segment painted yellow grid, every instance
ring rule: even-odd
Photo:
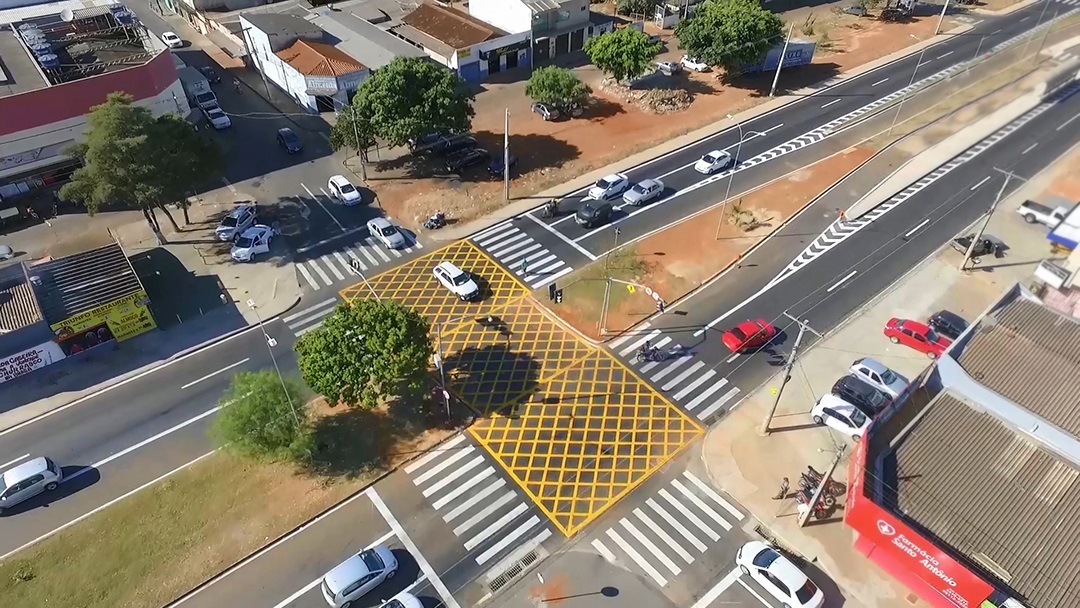
[[[591,346],[561,326],[529,298],[527,288],[471,242],[461,240],[341,290],[341,296],[348,301],[358,297],[391,298],[412,307],[428,318],[441,336],[444,364],[452,392],[477,412],[488,417],[469,430],[563,534],[572,537],[647,478],[701,433],[701,427],[606,351]],[[462,302],[435,281],[431,271],[441,261],[449,261],[477,276],[485,297],[477,303]]]

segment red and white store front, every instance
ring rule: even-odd
[[[976,608],[996,605],[988,601],[995,588],[895,516],[863,495],[867,441],[856,443],[850,463],[849,477],[851,481],[845,513],[845,521],[857,534],[855,548],[935,608]]]

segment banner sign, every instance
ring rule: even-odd
[[[63,349],[69,354],[83,350],[111,340],[123,341],[155,328],[156,324],[148,308],[149,300],[144,289],[138,291],[93,309],[78,314],[57,324],[51,325],[59,343],[71,347]]]
[[[47,342],[7,357],[0,360],[0,383],[8,381],[63,359],[67,356],[55,342]]]

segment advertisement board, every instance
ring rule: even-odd
[[[845,519],[846,523],[858,533],[860,542],[874,545],[873,551],[883,551],[894,562],[919,579],[940,596],[944,603],[932,602],[936,605],[950,605],[959,608],[977,608],[993,593],[994,588],[928,540],[923,537],[890,513],[863,495],[865,447],[858,444],[850,465],[851,481]]]
[[[80,313],[61,322],[50,326],[56,336],[56,340],[67,354],[74,354],[112,340],[123,341],[157,327],[148,307],[149,300],[144,290],[138,291],[93,309]]]
[[[1,359],[0,360],[0,383],[8,381],[65,358],[65,354],[56,342],[47,342]]]

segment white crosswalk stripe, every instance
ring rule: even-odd
[[[299,311],[283,317],[282,320],[288,329],[292,331],[295,335],[300,336],[321,326],[325,317],[331,313],[339,300],[336,298],[331,298],[307,307]]]
[[[367,272],[378,267],[423,249],[423,245],[407,233],[403,232],[406,237],[407,246],[400,249],[388,249],[374,238],[362,232],[360,237],[348,246],[321,256],[297,263],[297,268],[302,279],[312,290],[319,290],[347,280],[352,282],[358,271],[352,267],[354,263],[361,272]]]
[[[702,421],[707,421],[734,405],[740,392],[738,388],[730,385],[727,378],[719,377],[717,371],[709,368],[709,364],[699,359],[696,353],[675,342],[659,329],[651,329],[649,324],[644,324],[633,332],[612,341],[608,347],[652,384],[676,403]],[[657,348],[665,356],[660,360],[639,360],[636,353],[647,344],[653,348]]]
[[[744,518],[743,514],[704,481],[689,471],[684,471],[681,477],[674,478],[644,501],[644,507],[639,507],[597,535],[590,544],[606,561],[645,573],[661,587],[666,587],[687,568],[717,543],[721,536],[705,521],[713,522],[726,533]],[[662,506],[657,497],[668,503]]]
[[[505,266],[522,281],[531,288],[535,289],[543,287],[572,272],[573,268],[568,266],[553,253],[544,247],[511,221],[507,221],[471,236],[472,241],[489,255]]]
[[[516,556],[525,547],[536,547],[552,536],[552,531],[516,487],[499,474],[500,467],[463,435],[458,435],[405,467],[405,471],[414,484],[452,530],[479,565],[497,562],[498,558],[512,553]]]

